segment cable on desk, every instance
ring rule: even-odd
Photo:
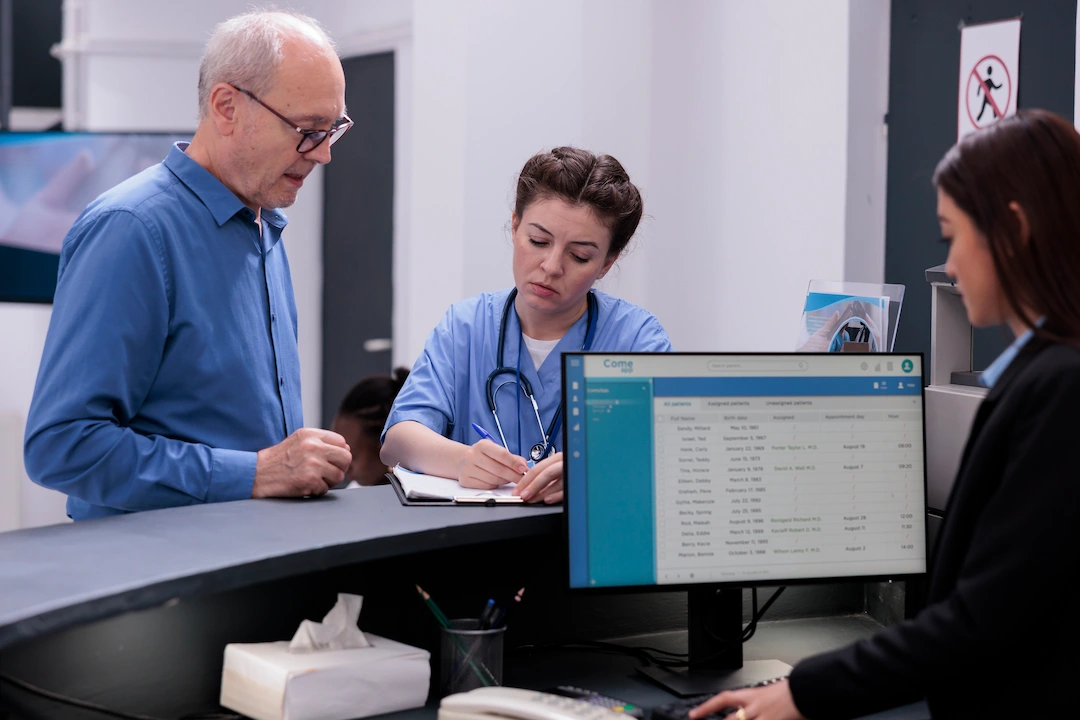
[[[746,642],[752,638],[755,633],[758,624],[766,612],[775,602],[786,588],[786,586],[780,586],[773,594],[765,604],[758,610],[757,588],[752,588],[752,616],[751,620],[741,634],[741,642]],[[720,638],[712,629],[705,625],[705,630],[714,641],[721,643],[730,644],[731,640],[728,638]]]
[[[691,661],[688,653],[679,653],[648,646],[627,646],[599,641],[581,640],[540,645],[523,645],[516,649],[521,650],[572,649],[582,649],[613,654],[627,655],[638,659],[647,665],[668,668],[687,667],[708,663],[719,658],[727,652],[728,646],[704,658]],[[757,589],[752,587],[752,616],[750,621],[740,634],[739,643],[745,642],[752,638],[760,621],[787,587],[781,585],[759,610],[757,603]],[[718,637],[706,624],[705,629],[713,640],[726,646],[732,645],[731,639]]]
[[[659,667],[671,668],[688,667],[710,663],[724,655],[733,643],[732,639],[719,637],[707,624],[703,627],[708,635],[716,642],[726,646],[709,656],[691,661],[687,660],[670,661],[662,659],[654,663]],[[780,586],[759,610],[757,606],[757,589],[752,587],[752,600],[753,606],[752,617],[748,625],[741,631],[739,643],[747,642],[755,633],[758,624],[765,614],[786,588],[786,586]]]
[[[784,591],[787,586],[780,586],[766,602],[761,608],[759,613],[757,607],[757,589],[753,588],[752,594],[753,602],[753,612],[751,621],[743,633],[742,638],[742,642],[746,642],[751,639],[755,632],[759,622],[768,610]]]
[[[122,720],[163,720],[156,717],[118,711],[86,701],[56,693],[10,676],[4,673],[0,673],[0,681],[11,685],[33,695],[62,704],[99,713],[104,715]],[[233,713],[224,713],[213,712],[186,715],[180,720],[241,720],[241,716]]]

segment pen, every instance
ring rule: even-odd
[[[512,601],[508,602],[492,623],[492,627],[500,627],[502,626],[511,607],[517,603],[520,603],[524,592],[524,586],[515,595]]]
[[[453,635],[454,640],[458,647],[458,651],[466,657],[473,670],[484,686],[497,685],[499,684],[485,664],[480,660],[480,667],[470,658],[471,653],[458,635]],[[442,627],[446,629],[452,629],[451,623],[428,593],[417,584],[416,588],[423,599],[425,604]]]
[[[476,423],[471,423],[472,427],[481,438],[489,440],[499,445],[499,441],[495,439],[492,435],[481,426]],[[532,467],[534,463],[531,460],[527,462],[528,467]]]
[[[479,617],[480,628],[484,630],[492,628],[491,621],[496,612],[495,604],[493,598],[489,598],[482,612]]]
[[[481,438],[489,440],[497,444],[500,442],[482,427],[476,423],[472,423],[472,427]]]

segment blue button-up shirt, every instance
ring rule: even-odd
[[[83,211],[63,242],[53,311],[28,420],[24,452],[27,472],[36,483],[68,494],[67,513],[76,520],[158,508],[250,498],[258,450],[277,444],[303,425],[296,310],[288,261],[280,234],[288,219],[279,211],[262,209],[260,222],[229,189],[185,153],[186,143],[177,143],[165,160],[103,194]]]
[[[985,387],[992,388],[1021,350],[1030,340],[1034,334],[1034,329],[1029,329],[1019,336],[979,375],[978,382]],[[1036,325],[1041,327],[1045,320],[1043,316],[1036,321]]]

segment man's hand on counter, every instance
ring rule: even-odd
[[[314,428],[301,428],[279,444],[258,452],[255,477],[252,493],[252,498],[275,497],[297,497],[309,495],[322,495],[343,481],[345,472],[351,462],[351,451],[343,436],[330,431]]]

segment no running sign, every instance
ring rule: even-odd
[[[958,114],[958,139],[968,133],[991,124],[1002,118],[1015,114],[1017,106],[1019,41],[1021,21],[1017,18],[1004,21],[966,27],[962,29]]]

